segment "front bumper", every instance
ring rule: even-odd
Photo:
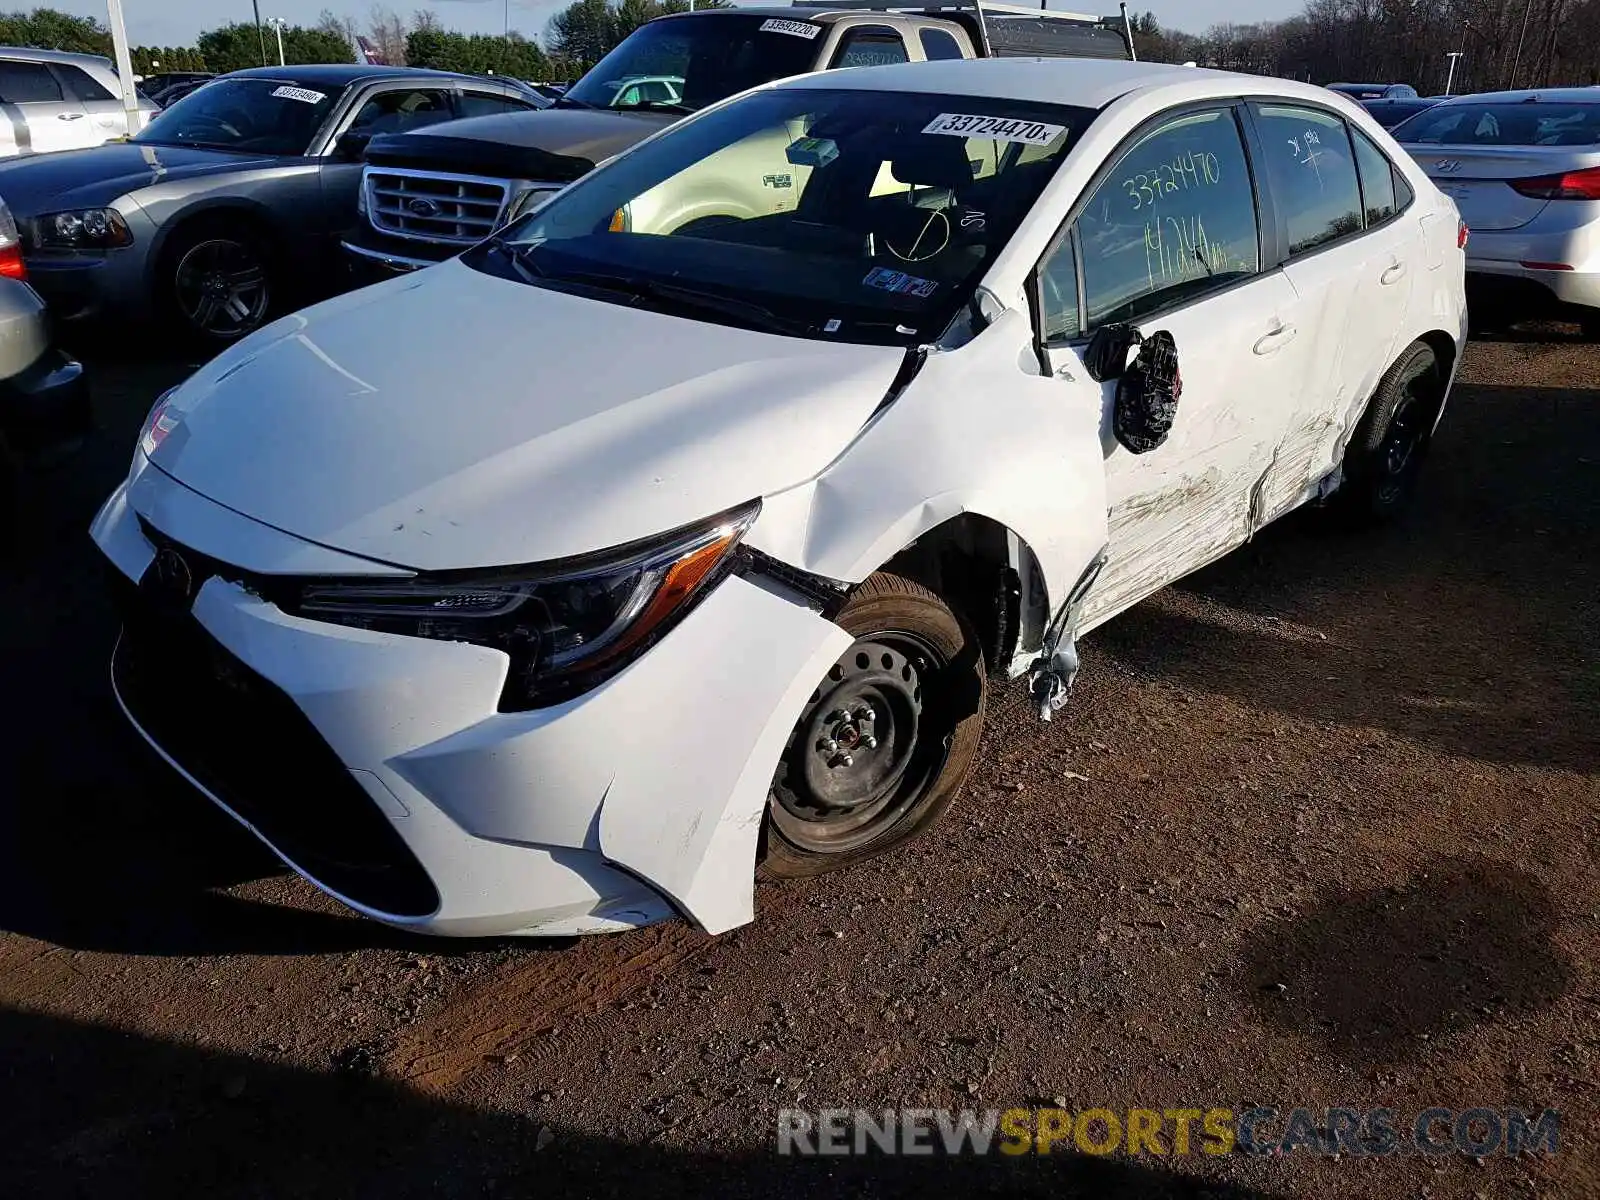
[[[148,316],[150,297],[143,244],[101,252],[25,254],[29,282],[47,303],[54,319],[70,322],[117,316]]]
[[[466,248],[459,245],[442,245],[414,239],[400,238],[380,233],[367,224],[363,224],[340,242],[352,270],[360,282],[372,282],[410,272],[448,260]]]
[[[519,714],[495,711],[508,660],[489,648],[376,633],[292,617],[227,577],[214,558],[254,573],[383,573],[382,567],[296,540],[205,500],[144,463],[106,503],[91,532],[118,572],[129,613],[112,680],[134,726],[191,782],[246,825],[302,875],[359,911],[388,923],[446,935],[581,934],[641,926],[681,912],[712,933],[752,919],[754,856],[772,771],[810,689],[849,642],[849,635],[797,603],[742,578],[728,578],[649,653],[597,689],[559,706]],[[155,539],[186,558],[196,584],[192,604],[162,607]]]

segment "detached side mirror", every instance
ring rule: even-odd
[[[335,145],[335,155],[342,160],[352,162],[361,161],[372,139],[372,134],[350,131],[340,136]]]

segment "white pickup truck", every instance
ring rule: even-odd
[[[1136,57],[1126,20],[958,0],[903,8],[883,0],[843,0],[835,5],[701,10],[659,18],[638,28],[546,110],[467,118],[377,138],[368,146],[361,195],[361,222],[343,245],[362,281],[408,271],[452,257],[623,150],[705,106],[774,79],[850,67],[982,57],[1074,57],[1128,60]],[[748,181],[739,211],[693,211],[684,220],[745,217],[756,211],[782,211],[798,192],[776,141],[768,154],[728,156],[729,168]],[[717,188],[719,200],[730,199],[728,188]]]

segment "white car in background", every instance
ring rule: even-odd
[[[1042,717],[1060,705],[1076,668],[1075,639],[1307,501],[1328,498],[1369,519],[1401,510],[1443,409],[1465,334],[1462,228],[1454,208],[1365,112],[1312,85],[1155,64],[1005,58],[921,63],[812,74],[743,93],[648,138],[458,259],[309,308],[247,337],[157,402],[127,475],[93,522],[93,536],[114,566],[125,621],[111,672],[124,711],[169,763],[320,886],[371,917],[437,934],[572,934],[624,929],[680,915],[715,933],[752,920],[756,863],[777,876],[817,874],[874,856],[936,826],[975,759],[989,690],[1027,675]],[[728,157],[772,175],[768,204],[736,216]]]
[[[130,131],[115,70],[109,59],[94,55],[0,46],[0,157],[45,153],[95,146],[136,133],[159,111],[159,107],[141,95],[138,102],[140,121]]]
[[[1467,267],[1476,317],[1480,301],[1488,312],[1521,317],[1548,314],[1576,316],[1589,336],[1600,337],[1600,92],[1590,87],[1493,93],[1448,99],[1402,123],[1391,131],[1441,190],[1454,200],[1471,231]]]

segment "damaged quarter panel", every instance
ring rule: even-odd
[[[963,513],[983,514],[1012,530],[1032,548],[1046,579],[1051,605],[1058,605],[1106,540],[1106,506],[1098,408],[1093,403],[1074,403],[1070,388],[1041,374],[1028,316],[1009,309],[973,340],[958,350],[934,352],[896,401],[882,410],[849,449],[813,480],[769,498],[747,541],[788,564],[833,579],[858,583],[923,533]]]

